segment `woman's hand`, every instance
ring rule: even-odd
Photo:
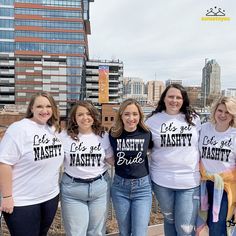
[[[12,196],[5,198],[3,196],[1,203],[0,211],[5,212],[11,214],[13,211],[14,205],[14,201]]]
[[[14,203],[12,195],[12,166],[0,162],[0,190],[2,197],[1,205],[0,207],[0,211],[1,211],[12,214],[11,213],[13,212]]]

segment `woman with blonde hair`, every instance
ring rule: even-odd
[[[206,225],[208,226],[210,236],[227,236],[227,230],[226,221],[231,220],[236,204],[236,99],[232,97],[228,97],[222,96],[214,102],[210,116],[211,120],[208,122],[202,125],[199,144],[201,156],[201,172],[202,176],[201,189],[201,210],[198,222],[198,232]]]
[[[127,99],[121,104],[116,116],[114,125],[111,129],[109,136],[110,142],[113,149],[115,162],[115,174],[112,186],[112,199],[116,214],[120,233],[121,236],[143,236],[147,235],[147,230],[150,214],[152,199],[151,183],[149,175],[148,160],[147,153],[152,144],[151,139],[151,133],[144,123],[144,116],[140,105],[135,99]]]
[[[59,197],[59,170],[63,160],[63,155],[62,144],[58,138],[59,124],[59,113],[55,102],[52,96],[46,92],[40,92],[31,97],[26,114],[26,118],[16,122],[9,126],[0,144],[0,187],[2,194],[2,200],[0,210],[2,210],[6,223],[12,236],[46,236],[50,226],[54,218],[57,209]]]

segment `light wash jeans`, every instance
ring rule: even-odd
[[[151,183],[149,175],[141,178],[135,179],[126,179],[119,176],[115,174],[114,179],[112,186],[112,200],[116,214],[117,219],[120,233],[120,236],[147,236],[147,229],[150,217],[151,206],[152,202],[152,196]]]
[[[81,183],[75,182],[69,177],[65,174],[63,174],[61,185],[61,198],[62,216],[64,224],[65,231],[67,236],[105,236],[106,224],[105,226],[106,221],[109,202],[110,196],[110,177],[108,173],[107,173],[99,179],[91,183]]]
[[[188,189],[173,189],[160,186],[152,182],[153,190],[159,203],[162,212],[164,216],[164,228],[165,236],[195,236],[195,229],[197,216],[200,203],[200,190],[199,186],[194,188]]]

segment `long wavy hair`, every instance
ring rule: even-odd
[[[229,124],[230,126],[236,128],[236,99],[232,97],[222,96],[220,98],[216,99],[214,103],[212,105],[211,110],[210,119],[213,124],[216,124],[215,115],[217,109],[220,104],[221,104],[225,105],[227,110],[233,117]]]
[[[47,124],[50,126],[54,126],[56,131],[60,131],[60,119],[59,110],[55,101],[51,94],[47,92],[41,91],[43,92],[39,92],[33,95],[32,96],[28,105],[26,113],[25,118],[29,118],[29,119],[33,117],[32,108],[34,104],[37,97],[44,97],[48,99],[52,107],[52,114],[51,118],[47,121]]]
[[[138,126],[146,132],[150,131],[149,130],[147,126],[145,125],[144,120],[144,115],[141,107],[139,103],[134,99],[128,99],[121,103],[121,104],[116,114],[115,118],[115,122],[113,126],[110,131],[112,137],[116,137],[115,138],[120,136],[124,129],[124,125],[122,119],[122,115],[127,106],[134,104],[137,107],[140,117],[139,121]]]
[[[80,105],[81,106],[87,109],[91,115],[94,121],[92,128],[93,133],[102,137],[102,136],[104,133],[104,129],[101,124],[101,115],[97,108],[90,102],[88,101],[78,101],[72,108],[70,112],[69,117],[67,124],[66,129],[67,134],[73,139],[78,141],[79,127],[76,121],[76,115],[77,109]]]
[[[194,117],[195,117],[199,114],[195,111],[195,109],[190,106],[190,103],[189,98],[187,92],[183,86],[179,84],[174,84],[176,83],[168,85],[161,95],[160,99],[156,108],[147,118],[148,118],[157,113],[159,113],[163,111],[166,111],[166,108],[164,100],[169,89],[172,88],[178,89],[181,93],[183,100],[183,102],[182,107],[181,107],[179,112],[184,114],[185,115],[185,119],[188,124],[195,125],[192,121]]]

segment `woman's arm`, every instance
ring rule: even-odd
[[[1,201],[0,211],[2,211],[8,213],[12,213],[13,211],[14,203],[12,193],[12,167],[9,165],[2,163],[0,163],[0,189],[2,196],[2,203]]]

